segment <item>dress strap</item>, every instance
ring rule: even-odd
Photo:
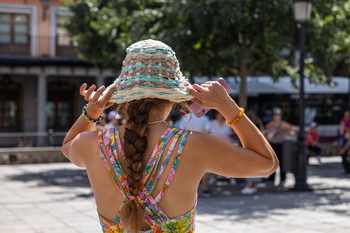
[[[120,138],[120,134],[119,129],[118,127],[114,127],[115,133],[115,138],[117,146],[119,151],[122,156],[122,157],[125,162],[125,157],[124,152],[123,152]]]
[[[149,161],[146,166],[141,178],[143,182],[140,182],[140,190],[144,187],[149,188],[152,183],[152,179],[146,184],[147,181],[150,176],[152,177],[151,174],[155,173],[156,169],[156,168],[165,149],[165,146],[175,133],[179,131],[179,129],[173,127],[169,127],[163,134],[159,140],[153,152]]]
[[[179,130],[175,135],[167,152],[166,156],[160,169],[155,181],[152,185],[148,192],[151,193],[158,182],[162,176],[164,172],[170,158],[170,154],[171,155],[178,140],[182,134],[183,134],[184,130]]]
[[[168,188],[175,174],[180,158],[182,154],[183,150],[187,137],[189,131],[186,130],[183,134],[180,145],[178,149],[177,154],[174,160],[173,165],[168,176],[167,180],[163,189],[157,196],[155,199],[156,203],[158,203]]]
[[[127,193],[129,187],[126,181],[126,176],[122,169],[116,150],[115,143],[115,133],[119,134],[118,128],[117,127],[115,128],[111,128],[107,131],[103,131],[103,136],[105,145],[109,158],[114,169],[125,192]],[[116,133],[115,131],[116,128]]]
[[[117,180],[107,159],[103,153],[102,151],[103,141],[103,133],[104,132],[100,131],[98,133],[98,144],[100,151],[100,155],[103,162],[106,168],[114,181],[118,184]]]

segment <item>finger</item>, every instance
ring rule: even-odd
[[[106,104],[106,108],[108,108],[114,104],[113,102],[109,102]]]
[[[86,91],[85,98],[83,98],[87,101],[90,101],[91,100],[91,96],[96,87],[97,86],[93,85]]]
[[[80,90],[80,95],[85,96],[86,92],[85,92],[87,85],[86,83],[85,83],[81,85]]]
[[[116,85],[114,84],[109,87],[108,88],[107,92],[101,97],[100,102],[103,106],[110,101],[110,100],[112,96],[114,91],[115,91]]]
[[[196,98],[194,98],[190,100],[192,101],[192,102],[198,105],[199,105],[199,106],[204,108],[204,106],[202,102],[198,99]]]
[[[105,89],[105,86],[101,86],[95,93],[91,100],[91,102],[96,103],[97,103],[101,95]]]
[[[197,91],[201,93],[203,93],[207,91],[208,91],[208,89],[206,85],[204,84],[201,85],[195,84],[191,86]]]
[[[188,91],[186,92],[193,96],[198,98],[201,94],[200,92],[195,89],[194,90],[194,85],[191,86],[193,87],[187,87],[186,91]]]

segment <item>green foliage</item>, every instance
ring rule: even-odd
[[[299,66],[294,66],[293,61],[296,52],[299,48],[298,28],[293,18],[292,5],[293,0],[237,0],[233,1],[223,0],[123,0],[114,1],[108,0],[62,0],[69,11],[74,13],[66,25],[71,35],[78,44],[77,50],[81,57],[98,66],[119,68],[124,57],[127,46],[141,39],[150,38],[158,39],[170,45],[175,51],[180,62],[183,73],[188,76],[202,75],[207,76],[237,76],[242,77],[260,75],[270,75],[275,81],[282,75],[288,75],[297,80]],[[310,22],[306,26],[306,45],[305,76],[315,83],[326,83],[331,84],[331,76],[336,75],[348,75],[349,71],[346,67],[350,64],[350,0],[319,0],[313,2],[313,8]],[[290,53],[281,57],[281,52],[286,50]]]
[[[74,41],[78,43],[77,51],[81,59],[86,60],[99,67],[114,67],[120,69],[122,60],[125,56],[125,49],[132,43],[136,41],[147,37],[148,31],[152,31],[154,21],[162,16],[161,12],[153,8],[157,8],[157,1],[137,0],[120,0],[116,1],[104,0],[61,0],[67,11],[72,13],[67,18],[67,24],[65,25]]]
[[[281,61],[279,54],[281,50],[292,45],[297,37],[297,28],[292,16],[292,0],[267,1],[247,0],[224,1],[216,0],[196,1],[186,0],[180,1],[172,0],[165,3],[160,9],[164,14],[161,20],[161,30],[157,35],[159,39],[171,45],[177,53],[178,57],[182,63],[182,69],[187,71],[193,75],[218,76],[255,75],[263,72],[279,76],[283,70],[274,68],[274,73],[271,72],[275,63]],[[243,75],[241,68],[243,62],[246,66],[248,73]]]
[[[331,77],[335,75],[349,75],[349,71],[348,68],[344,69],[344,64],[347,68],[350,63],[350,0],[324,0],[322,1],[314,1],[313,13],[310,21],[307,26],[306,37],[306,49],[310,54],[310,58],[307,59],[306,64],[306,77],[309,77],[310,81],[317,83],[326,83],[331,84]]]

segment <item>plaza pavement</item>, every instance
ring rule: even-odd
[[[196,233],[208,232],[219,233],[227,232],[240,233],[343,233],[350,232],[350,178],[342,174],[341,161],[340,157],[324,158],[324,166],[317,166],[315,160],[311,158],[311,164],[308,168],[308,182],[313,189],[313,192],[292,192],[287,189],[270,185],[260,184],[257,195],[241,195],[240,191],[245,185],[241,182],[235,186],[227,186],[224,181],[218,182],[216,186],[211,186],[215,196],[207,199],[199,195],[196,219]],[[85,171],[69,163],[57,163],[53,164],[7,165],[0,166],[0,233],[41,233],[46,232],[55,233],[102,232],[99,225],[93,196]],[[290,188],[293,184],[293,175],[288,173],[286,186]]]

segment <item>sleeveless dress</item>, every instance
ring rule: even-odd
[[[152,229],[141,232],[148,233],[173,232],[186,233],[195,231],[194,219],[197,201],[192,209],[181,216],[171,219],[162,211],[158,204],[171,183],[180,159],[188,133],[188,131],[171,126],[162,134],[141,177],[139,189],[139,193],[135,200],[139,206],[143,211],[144,220]],[[118,186],[121,191],[124,198],[123,205],[129,198],[129,187],[126,179],[126,175],[122,169],[117,152],[117,148],[124,160],[125,159],[120,140],[118,127],[99,132],[99,142],[100,154],[104,164],[112,178]],[[177,153],[170,172],[162,191],[154,199],[151,194],[155,186],[163,174],[176,143],[179,140],[181,140]],[[120,219],[120,209],[114,220],[110,221],[106,219],[98,213],[100,222],[103,232],[110,233],[127,232]],[[161,164],[161,168],[158,174],[155,174],[161,158],[168,143],[171,143],[169,148],[165,156],[164,162]],[[108,156],[105,156],[102,152],[102,145],[105,146]]]

